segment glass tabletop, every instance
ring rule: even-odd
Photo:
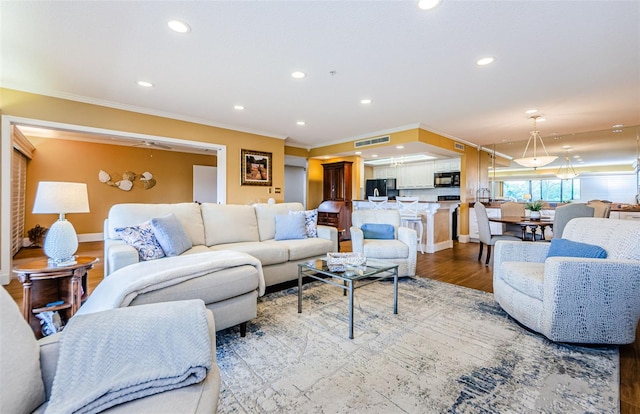
[[[326,275],[343,279],[357,280],[374,276],[380,273],[390,271],[398,267],[398,264],[375,259],[367,259],[365,265],[359,266],[345,266],[345,271],[331,271],[328,266],[326,257],[322,257],[298,264],[301,269],[304,269],[318,272]]]

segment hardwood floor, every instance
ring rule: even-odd
[[[485,291],[492,292],[492,268],[477,261],[478,245],[474,243],[465,244],[454,242],[454,248],[431,254],[418,254],[417,267],[417,274],[421,276],[444,282]],[[620,386],[621,414],[640,414],[640,330],[638,330],[636,340],[633,344],[620,347]],[[103,242],[92,242],[90,243],[81,243],[78,254],[100,258],[100,262],[89,272],[88,281],[89,294],[103,278]],[[13,260],[15,264],[43,256],[42,249],[22,249]],[[22,301],[22,287],[18,280],[14,279],[5,288],[21,307]],[[351,251],[351,245],[349,240],[340,244],[341,251]]]

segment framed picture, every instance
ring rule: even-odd
[[[263,152],[241,149],[241,185],[266,186],[272,186],[272,153]]]

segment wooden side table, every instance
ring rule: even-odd
[[[65,322],[77,312],[82,303],[87,297],[87,273],[99,259],[95,257],[79,256],[76,264],[62,267],[50,267],[47,258],[38,259],[14,267],[13,272],[18,274],[19,279],[23,285],[23,305],[22,309],[24,318],[30,325],[38,338],[42,337],[40,321],[35,315],[47,311],[59,311]],[[54,306],[45,306],[48,304],[61,301],[64,303]]]

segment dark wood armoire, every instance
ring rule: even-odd
[[[340,236],[342,240],[350,240],[350,234],[352,203],[352,162],[348,161],[341,161],[339,162],[323,164],[323,201],[318,208],[318,224],[326,225],[336,227],[341,231]]]

